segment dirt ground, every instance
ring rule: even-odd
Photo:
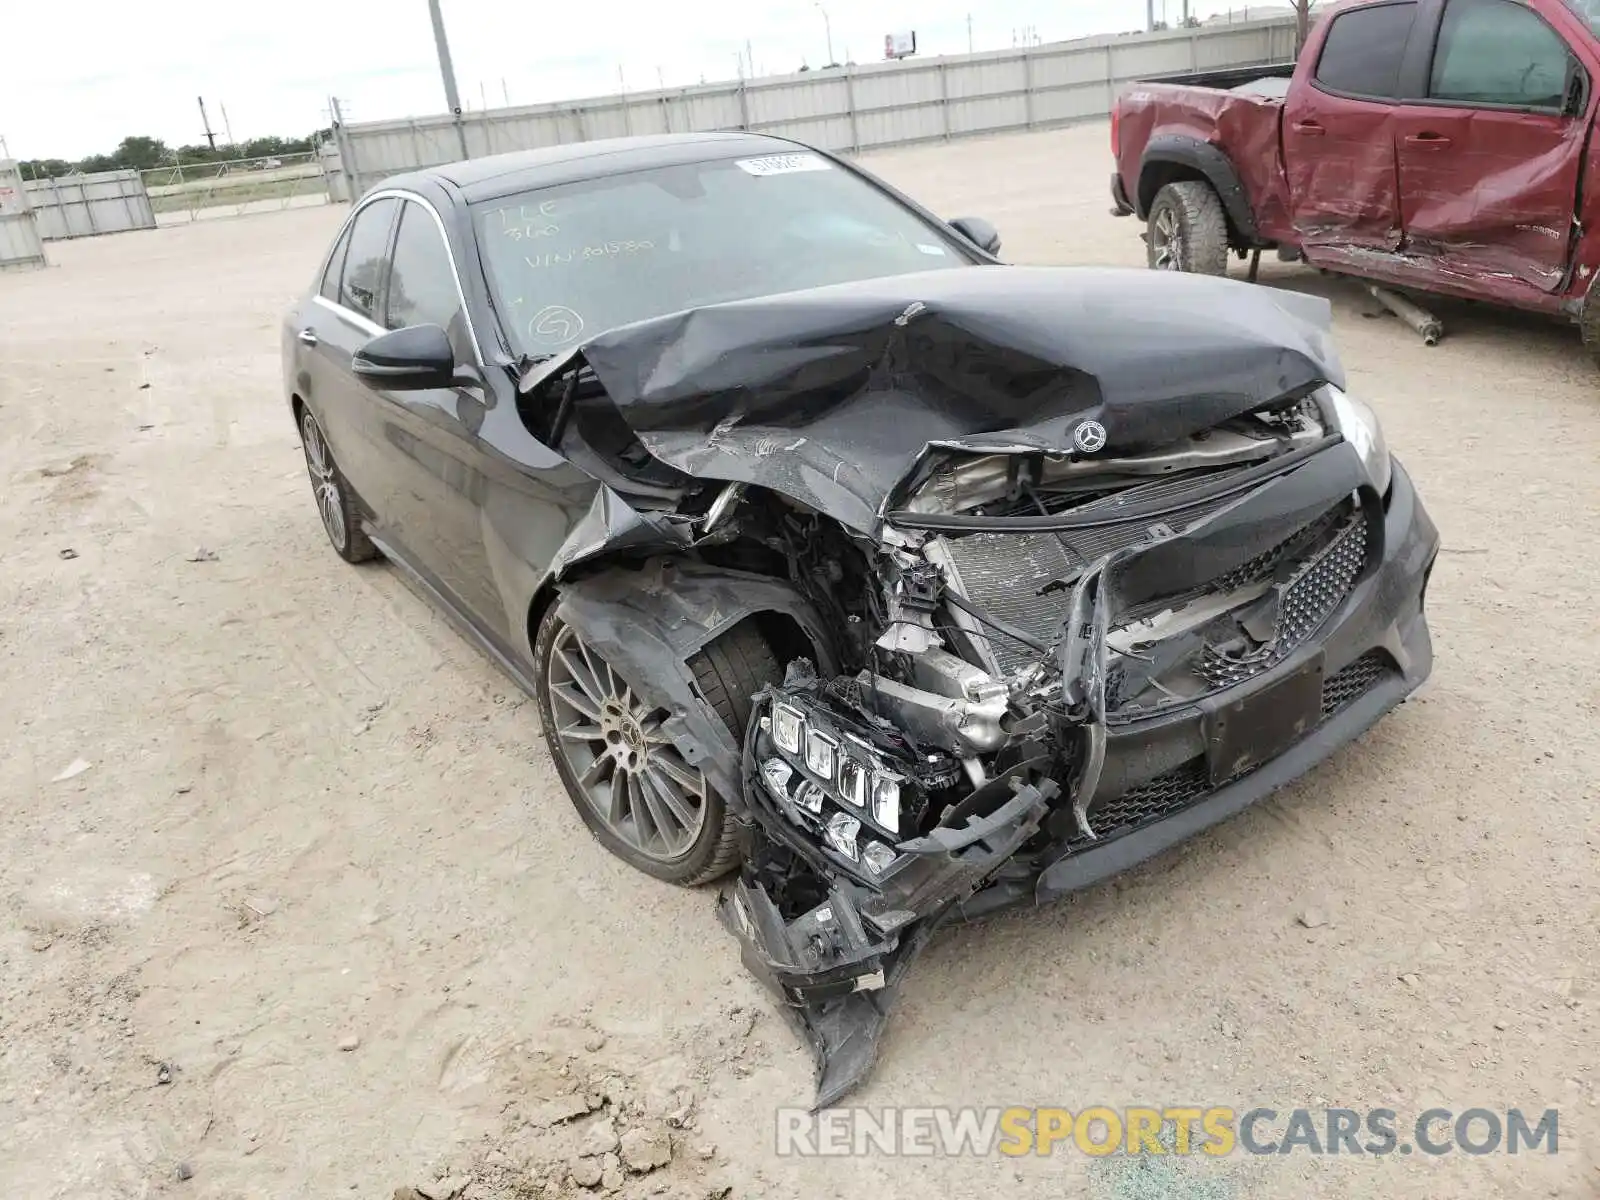
[[[555,781],[530,704],[389,569],[345,567],[325,544],[280,388],[277,323],[344,212],[334,206],[50,246],[52,270],[0,278],[0,720],[0,1162],[10,1196],[382,1197],[453,1173],[475,1198],[563,1196],[579,1142],[625,1131],[670,1150],[671,1163],[646,1175],[607,1171],[623,1196],[971,1196],[1146,1198],[1581,1196],[1600,1194],[1597,803],[1599,799],[1600,375],[1567,328],[1463,305],[1442,305],[1448,340],[1429,350],[1393,318],[1370,319],[1355,287],[1274,262],[1265,280],[1330,296],[1354,389],[1375,401],[1446,542],[1429,594],[1438,665],[1431,689],[1293,788],[1140,870],[1059,905],[946,932],[915,967],[865,1104],[1330,1106],[1560,1109],[1559,1155],[1254,1158],[1151,1164],[1118,1157],[790,1160],[774,1156],[774,1109],[809,1102],[811,1061],[741,965],[706,892],[679,892],[628,870],[589,838]],[[945,214],[990,217],[1017,262],[1142,264],[1137,227],[1108,216],[1106,129],[1096,126],[879,155],[870,164]]]

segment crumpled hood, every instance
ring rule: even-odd
[[[800,500],[863,532],[875,533],[886,503],[930,445],[982,450],[1072,450],[1074,429],[1087,418],[1105,426],[1107,455],[1164,445],[1277,399],[1344,377],[1329,335],[1330,305],[1320,298],[1208,277],[1141,270],[1025,267],[980,267],[938,270],[770,296],[686,311],[610,330],[577,348],[648,453],[692,477],[759,484]],[[571,355],[537,369],[529,383],[573,361]],[[581,407],[573,426],[582,434]]]

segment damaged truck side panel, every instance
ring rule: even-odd
[[[1567,0],[1357,0],[1320,17],[1294,69],[1212,73],[1140,83],[1120,97],[1113,123],[1117,211],[1148,217],[1161,186],[1187,179],[1209,180],[1229,214],[1229,240],[1236,250],[1280,247],[1316,266],[1403,287],[1488,301],[1531,310],[1580,316],[1600,261],[1600,194],[1593,129],[1600,100],[1600,40],[1587,11]],[[1223,159],[1243,196],[1215,184],[1218,167],[1203,170],[1202,153]]]

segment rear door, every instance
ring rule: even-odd
[[[354,351],[382,330],[377,322],[387,266],[388,246],[399,204],[394,198],[379,197],[357,210],[328,264],[320,290],[303,311],[297,338],[312,386],[306,398],[323,429],[338,466],[364,504],[376,514],[381,525],[390,519],[385,498],[390,484],[381,456],[377,455],[365,430],[366,391],[350,371]]]
[[[1402,241],[1394,135],[1402,65],[1419,9],[1414,0],[1399,0],[1343,10],[1333,16],[1313,70],[1291,89],[1283,113],[1283,151],[1289,191],[1291,222],[1304,248],[1322,245],[1395,251]]]
[[[1404,105],[1396,117],[1401,206],[1407,248],[1450,274],[1510,276],[1545,293],[1557,290],[1564,282],[1574,235],[1574,216],[1589,124],[1590,76],[1562,34],[1530,7],[1515,0],[1446,0],[1429,72],[1426,97]]]

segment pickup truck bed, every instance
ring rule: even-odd
[[[1113,143],[1118,165],[1114,187],[1124,211],[1146,217],[1161,187],[1201,172],[1219,194],[1232,232],[1243,247],[1255,247],[1293,237],[1287,221],[1280,142],[1283,100],[1296,65],[1286,64],[1165,77],[1135,85],[1123,94],[1113,114]],[[1128,191],[1122,190],[1126,180],[1138,181]],[[1166,168],[1145,165],[1164,162]]]

